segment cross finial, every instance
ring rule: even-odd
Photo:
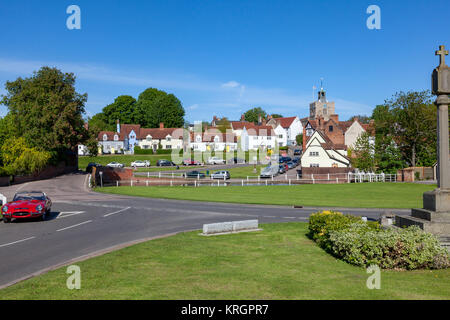
[[[445,61],[445,56],[449,54],[449,51],[447,50],[445,50],[445,46],[444,45],[440,45],[440,49],[437,51],[435,53],[436,56],[440,55],[440,66],[446,66]]]

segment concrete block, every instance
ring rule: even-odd
[[[245,220],[243,221],[224,222],[220,223],[206,224],[203,225],[203,235],[219,234],[246,231],[251,231],[258,230],[258,220]]]
[[[234,221],[233,224],[233,231],[237,231],[253,229],[258,229],[258,220],[247,220],[243,221]]]
[[[233,230],[233,222],[222,222],[224,223],[204,224],[203,227],[203,234],[210,234],[228,232],[232,232]]]

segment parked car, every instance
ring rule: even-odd
[[[207,164],[225,164],[226,162],[226,160],[218,157],[210,157],[209,159],[208,157]]]
[[[118,168],[123,168],[124,166],[124,164],[116,162],[112,162],[106,165],[107,167]]]
[[[286,163],[292,160],[291,157],[280,157],[279,159],[279,163]]]
[[[183,160],[183,165],[187,166],[196,165],[203,165],[202,163],[195,160],[188,159],[184,159],[186,160]]]
[[[45,220],[47,216],[51,211],[52,202],[50,198],[43,192],[39,191],[23,191],[15,194],[15,195],[12,201],[7,203],[1,207],[1,212],[3,219],[4,223],[9,223],[13,219],[38,218],[42,220]]]
[[[290,162],[287,162],[287,165],[289,169],[293,169],[295,166],[295,165],[292,161],[288,161]]]
[[[176,166],[176,164],[171,161],[164,159],[160,159],[162,160],[158,160],[156,165],[159,166]]]
[[[131,167],[149,167],[151,165],[150,161],[146,160],[137,160],[131,163]]]
[[[285,173],[286,171],[286,169],[284,165],[279,165],[279,169],[278,173],[281,174]]]
[[[86,168],[86,172],[88,173],[92,173],[92,168],[97,167],[95,168],[99,168],[103,166],[100,164],[91,162],[91,163],[88,164]]]
[[[295,149],[294,152],[294,156],[297,156],[301,155],[302,151],[301,149]]]
[[[228,171],[224,170],[220,171],[213,173],[210,175],[211,179],[222,179],[222,180],[226,179],[230,179],[230,173]]]
[[[260,177],[263,178],[270,178],[277,175],[279,170],[279,166],[274,165],[272,166],[268,166],[262,169],[261,172]]]
[[[205,178],[206,176],[206,174],[202,172],[198,171],[191,171],[184,174],[185,179],[186,178]]]

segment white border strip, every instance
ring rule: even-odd
[[[64,228],[57,230],[57,232],[63,231],[69,229],[82,225],[92,222],[92,220],[88,220],[88,221],[83,222],[75,225]]]
[[[33,239],[35,238],[34,236],[29,238],[24,239],[9,243],[1,245],[0,246],[0,247],[4,247],[12,245],[18,243]]]

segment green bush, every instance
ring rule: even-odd
[[[353,224],[356,222],[361,221],[361,217],[358,217],[350,215],[344,215],[340,212],[330,211],[324,211],[322,212],[314,213],[310,215],[309,222],[309,236],[319,244],[323,248],[328,251],[331,251],[332,247],[332,244],[330,240],[330,232],[340,230],[345,230],[349,228]],[[368,229],[379,230],[379,225],[375,222],[367,222],[366,224]]]
[[[362,266],[366,267],[372,264],[377,264],[380,268],[389,269],[438,269],[450,267],[450,262],[447,250],[441,246],[438,240],[434,235],[424,232],[418,226],[413,226],[406,229],[394,229],[368,230],[364,222],[357,222],[348,229],[335,231],[330,231],[329,237],[332,247],[333,254],[347,262],[358,266]]]
[[[135,146],[134,149],[134,154],[138,154],[151,155],[153,154],[153,150],[151,149],[142,149],[141,147],[137,146]]]

